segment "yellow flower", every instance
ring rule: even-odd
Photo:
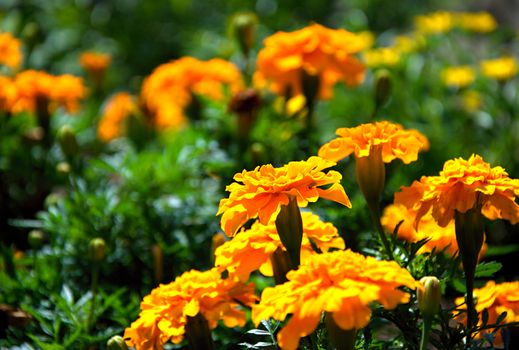
[[[16,91],[16,97],[12,107],[12,113],[27,112],[36,112],[38,101],[47,103],[51,112],[59,106],[63,107],[70,113],[77,111],[79,105],[79,101],[85,97],[86,93],[86,89],[81,78],[67,74],[56,76],[51,75],[43,71],[27,70],[16,75],[14,79],[14,83]]]
[[[350,128],[340,128],[335,131],[339,137],[322,146],[318,153],[320,157],[334,161],[338,161],[354,153],[356,158],[368,157],[373,153],[374,149],[381,150],[383,163],[388,163],[399,157],[406,165],[417,159],[419,151],[429,149],[429,144],[427,138],[419,132],[415,130],[404,130],[402,126],[398,124],[394,124],[387,121],[363,124],[356,127]]]
[[[192,57],[184,57],[157,67],[150,76],[146,78],[142,86],[141,99],[145,111],[150,114],[155,124],[159,127],[180,127],[186,122],[183,110],[191,104],[193,94],[200,95],[215,100],[221,100],[224,96],[224,87],[228,86],[233,94],[237,92],[243,87],[241,73],[235,65],[222,59],[212,59],[205,62]]]
[[[272,318],[283,321],[291,314],[290,318],[278,335],[278,343],[282,349],[296,349],[301,338],[313,332],[319,323],[323,311],[331,313],[334,321],[342,329],[347,330],[363,328],[367,325],[371,316],[370,304],[377,302],[387,309],[395,308],[398,304],[409,302],[409,294],[399,289],[399,285],[414,289],[419,285],[408,272],[395,262],[381,261],[347,250],[313,255],[308,258],[298,269],[287,273],[288,282],[264,290],[259,304],[253,306],[252,319],[257,325],[261,320]]]
[[[0,33],[0,65],[4,65],[13,69],[17,69],[21,64],[22,59],[21,42],[10,33],[6,32],[4,33]]]
[[[499,316],[504,312],[506,313],[503,323],[519,322],[519,281],[497,284],[493,281],[488,281],[486,285],[482,288],[474,290],[474,296],[476,300],[476,311],[481,314],[486,308],[488,312],[488,320],[487,324],[495,324]],[[464,298],[460,297],[455,300],[455,304],[460,305],[459,310],[466,310],[466,306],[464,303]],[[495,345],[500,346],[502,342],[501,332],[497,332],[496,335]],[[457,318],[459,322],[466,323],[466,313],[462,313]],[[485,332],[492,332],[494,329],[488,329],[484,332],[475,333],[477,338],[481,338]],[[480,314],[478,326],[482,326],[482,318]]]
[[[222,214],[221,225],[224,232],[229,235],[234,235],[242,225],[250,219],[258,217],[261,224],[269,224],[277,217],[282,205],[288,205],[290,196],[296,197],[298,207],[306,207],[309,202],[316,202],[320,197],[340,203],[351,208],[351,204],[340,182],[342,175],[336,171],[322,172],[336,163],[317,157],[311,157],[305,161],[294,161],[276,169],[270,164],[256,167],[253,171],[244,171],[234,176],[235,182],[225,188],[229,193],[229,198],[225,198],[220,201],[218,215]],[[323,190],[322,186],[332,185],[328,188]]]
[[[84,70],[96,76],[103,75],[105,71],[111,62],[111,57],[109,54],[105,54],[93,52],[83,52],[80,57],[80,63]]]
[[[259,269],[261,273],[268,276],[272,276],[272,267],[270,261],[271,255],[278,249],[286,250],[285,249],[279,237],[276,227],[274,223],[264,225],[259,222],[255,222],[249,230],[243,230],[231,240],[218,247],[215,252],[216,258],[215,265],[229,271],[229,277],[235,276],[242,281],[248,280],[250,273]],[[305,211],[301,213],[303,224],[303,235],[301,249],[302,261],[304,262],[314,251],[309,240],[312,240],[321,251],[326,252],[332,248],[339,249],[344,249],[345,245],[343,240],[339,235],[337,229],[330,223],[322,222],[317,215]]]
[[[100,120],[97,132],[99,137],[102,141],[107,142],[120,136],[123,134],[124,120],[133,114],[138,113],[138,107],[134,97],[126,92],[121,92],[114,95],[106,102],[101,120]]]
[[[482,101],[482,97],[480,93],[476,91],[470,90],[469,91],[465,91],[462,96],[462,105],[464,109],[468,112],[473,112],[477,111],[481,107]]]
[[[279,32],[265,39],[263,48],[258,54],[256,71],[254,75],[254,82],[259,87],[266,87],[279,95],[291,97],[303,94],[302,78],[304,73],[311,76],[319,77],[319,89],[318,98],[323,99],[331,98],[333,86],[341,80],[349,86],[357,86],[363,81],[365,70],[363,64],[352,55],[368,47],[373,40],[368,36],[363,34],[357,35],[342,29],[330,29],[318,24],[314,24],[293,32]]]
[[[455,66],[453,67],[449,67],[445,68],[442,72],[442,80],[444,84],[450,87],[455,87],[460,88],[465,87],[471,84],[475,79],[475,74],[474,69],[469,66]]]
[[[250,306],[256,301],[253,284],[246,284],[228,279],[222,279],[220,273],[215,269],[203,272],[193,270],[189,271],[178,277],[171,283],[157,287],[149,295],[145,296],[141,304],[141,312],[138,319],[126,328],[124,336],[128,346],[133,346],[138,350],[150,350],[163,349],[163,345],[170,340],[177,345],[183,340],[188,317],[194,317],[200,313],[207,320],[210,329],[215,328],[221,319],[227,327],[243,326],[247,320],[244,311],[239,309],[239,304]]]
[[[416,16],[414,20],[416,29],[418,32],[426,34],[434,34],[445,33],[449,31],[454,27],[455,21],[455,14],[445,11],[439,11],[429,14]]]
[[[368,67],[392,67],[396,65],[400,62],[401,55],[399,51],[392,47],[384,47],[380,48],[377,48],[366,51],[362,54],[365,62]]]
[[[395,37],[392,47],[398,52],[402,54],[408,53],[416,51],[421,48],[424,44],[425,40],[423,36],[419,33],[415,33],[411,35],[400,35]]]
[[[485,60],[480,63],[482,74],[487,77],[498,80],[507,80],[513,77],[517,74],[518,70],[518,65],[517,61],[514,57],[508,56],[510,57],[503,57],[489,60]]]
[[[501,167],[492,167],[478,155],[472,155],[468,161],[461,158],[457,158],[446,162],[439,176],[424,176],[418,181],[414,181],[410,187],[401,187],[401,192],[395,194],[395,204],[402,204],[416,212],[415,226],[422,217],[431,210],[431,214],[441,227],[445,227],[452,221],[455,212],[464,213],[474,208],[478,209],[483,215],[492,220],[499,218],[508,220],[514,224],[519,222],[519,206],[515,202],[515,198],[519,193],[519,180],[509,178],[505,170]]]
[[[474,13],[468,12],[458,13],[456,17],[457,24],[463,29],[470,31],[481,33],[487,33],[492,31],[496,29],[497,23],[494,17],[489,13],[483,11]]]

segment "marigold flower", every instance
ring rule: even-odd
[[[482,98],[481,94],[477,91],[471,90],[467,90],[469,91],[465,91],[462,95],[462,107],[468,112],[474,112],[478,110],[481,106],[482,102]]]
[[[372,68],[375,67],[391,67],[395,66],[400,62],[401,56],[400,51],[392,47],[382,47],[369,50],[364,52],[363,55],[364,60],[367,66]]]
[[[468,12],[458,13],[456,17],[456,21],[459,27],[466,30],[481,33],[487,33],[492,31],[496,29],[497,23],[494,17],[490,13],[482,11],[483,12],[474,12],[476,13]]]
[[[455,87],[460,88],[465,87],[471,84],[475,79],[475,73],[473,68],[469,66],[454,66],[445,68],[442,72],[442,80],[444,84],[450,87]]]
[[[303,94],[302,78],[304,73],[310,76],[319,76],[319,87],[318,98],[323,99],[329,99],[332,95],[333,86],[341,80],[349,86],[355,86],[360,84],[364,78],[365,69],[362,63],[352,55],[370,46],[372,41],[369,36],[355,34],[342,29],[330,29],[318,24],[314,24],[293,32],[278,32],[264,40],[264,48],[258,53],[256,72],[254,76],[254,83],[260,87],[267,87],[278,95],[293,97]]]
[[[414,22],[417,31],[426,34],[435,34],[444,33],[450,31],[454,27],[455,23],[455,16],[453,13],[445,11],[439,11],[425,15],[420,15],[415,17]]]
[[[205,62],[192,57],[184,57],[157,67],[150,76],[146,78],[142,86],[141,95],[141,100],[146,111],[150,113],[155,124],[160,127],[179,127],[185,123],[184,109],[191,103],[193,94],[204,96],[214,100],[221,100],[224,96],[224,86],[228,86],[232,93],[239,92],[243,85],[241,74],[235,65],[222,59],[212,59]]]
[[[488,320],[487,324],[492,324],[496,323],[497,319],[503,312],[507,313],[503,320],[503,323],[519,322],[519,281],[496,284],[495,281],[488,281],[484,287],[479,289],[474,289],[474,296],[476,300],[475,307],[478,313],[482,313],[486,308],[488,312]],[[459,297],[455,301],[460,310],[466,310],[463,297]],[[501,332],[496,333],[495,345],[500,346],[502,342]],[[459,322],[466,323],[466,313],[461,313],[457,318]],[[480,339],[483,336],[484,332],[478,332],[475,336]],[[480,315],[478,325],[482,326],[482,319]],[[494,329],[489,329],[484,331],[491,333]]]
[[[10,33],[6,32],[4,33],[0,33],[0,64],[11,68],[12,69],[17,69],[21,64],[22,59],[21,42]]]
[[[517,74],[518,70],[518,65],[517,61],[514,57],[508,56],[510,57],[503,57],[489,60],[485,60],[480,63],[482,74],[487,77],[492,79],[501,80],[507,80],[513,77]]]
[[[395,308],[398,304],[409,302],[409,294],[399,289],[399,285],[414,289],[419,285],[408,272],[393,261],[379,261],[372,257],[367,257],[349,250],[312,255],[298,269],[287,273],[288,282],[264,290],[259,304],[253,306],[252,319],[256,324],[265,319],[272,318],[283,321],[289,314],[293,315],[278,335],[278,343],[282,349],[297,349],[300,338],[311,334],[319,323],[323,311],[331,313],[334,321],[342,329],[346,330],[363,328],[367,325],[371,316],[370,304],[377,302],[387,309]]]
[[[84,70],[94,75],[102,75],[111,63],[111,57],[109,54],[105,54],[87,51],[81,54],[79,59],[80,63]]]
[[[0,76],[0,111],[11,112],[14,104],[16,102],[17,94],[17,90],[16,86],[11,78],[3,76]]]
[[[127,118],[133,114],[138,113],[138,107],[135,98],[130,94],[126,92],[121,92],[114,95],[106,102],[101,120],[100,120],[97,132],[99,137],[102,141],[107,142],[120,136],[123,134],[124,122]]]
[[[81,78],[67,74],[56,76],[51,75],[43,71],[27,70],[16,75],[14,79],[14,83],[16,91],[16,97],[12,107],[12,112],[17,113],[25,111],[30,112],[35,112],[37,108],[39,100],[44,100],[49,104],[49,108],[52,110],[59,106],[63,107],[69,112],[74,112],[78,110],[79,101],[85,97],[86,93],[86,89]]]
[[[215,328],[221,319],[227,327],[243,326],[247,320],[244,311],[239,309],[239,304],[246,305],[252,305],[257,298],[254,294],[254,284],[246,284],[228,279],[222,279],[216,268],[203,272],[192,270],[187,272],[178,277],[172,282],[166,285],[162,284],[153,290],[149,295],[145,296],[141,304],[141,312],[138,319],[125,330],[124,338],[129,346],[133,346],[138,350],[163,349],[163,345],[170,340],[177,345],[183,340],[186,329],[187,318],[201,314],[207,320],[210,329]]]
[[[401,192],[395,194],[395,204],[402,204],[416,212],[415,226],[420,222],[422,217],[432,209],[431,214],[441,227],[445,227],[453,220],[455,210],[463,214],[473,208],[480,208],[483,215],[492,220],[499,218],[508,220],[514,224],[519,222],[519,206],[515,202],[515,197],[519,195],[519,180],[509,178],[505,170],[501,167],[492,167],[478,155],[473,154],[468,161],[461,158],[457,158],[446,162],[439,176],[424,176],[418,181],[414,181],[410,187],[401,187]]]
[[[264,225],[259,222],[255,222],[249,230],[243,230],[231,240],[225,243],[216,249],[215,255],[216,255],[215,265],[221,268],[228,270],[231,277],[235,276],[242,281],[248,280],[251,272],[259,269],[261,273],[268,276],[272,276],[272,267],[270,261],[271,255],[278,249],[285,249],[279,237],[276,227],[274,223]],[[311,245],[310,240],[324,253],[333,248],[338,249],[344,249],[345,245],[343,240],[339,235],[337,229],[330,223],[322,222],[318,216],[310,212],[301,212],[303,224],[303,235],[301,249],[302,261],[304,262],[307,257],[315,253]]]
[[[263,224],[268,224],[275,220],[280,210],[282,205],[288,205],[290,196],[296,196],[298,207],[306,207],[311,202],[315,202],[320,197],[340,203],[351,208],[351,204],[340,182],[342,175],[336,171],[322,172],[336,163],[327,160],[314,156],[305,161],[294,161],[276,169],[270,164],[256,167],[253,171],[244,171],[234,176],[235,182],[225,188],[229,193],[229,198],[225,198],[220,201],[219,208],[217,215],[223,214],[221,220],[221,225],[224,232],[229,235],[234,235],[247,220],[259,217],[259,221]],[[328,188],[323,190],[322,186],[332,185]]]
[[[415,130],[404,130],[400,124],[394,124],[387,121],[363,124],[356,127],[350,128],[340,128],[335,131],[339,137],[322,146],[318,153],[320,157],[334,161],[338,161],[354,153],[356,158],[367,157],[372,153],[375,148],[381,148],[383,162],[388,163],[399,157],[406,165],[417,159],[419,151],[429,149],[429,144],[427,138],[419,132]]]
[[[394,232],[395,227],[403,220],[402,224],[399,227],[397,234],[399,238],[411,242],[417,242],[424,239],[430,239],[418,252],[419,254],[432,251],[434,248],[437,251],[444,251],[453,256],[457,254],[458,250],[458,246],[455,233],[454,221],[452,221],[445,227],[440,227],[436,222],[430,213],[426,214],[421,220],[418,228],[413,227],[416,213],[402,205],[389,205],[384,210],[381,220],[381,222],[388,232]]]

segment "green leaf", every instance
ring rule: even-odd
[[[502,264],[494,261],[490,262],[486,262],[478,264],[476,268],[475,277],[491,277],[502,268]]]
[[[512,245],[497,246],[489,247],[485,253],[485,257],[500,256],[510,254],[519,251],[519,244],[510,244]]]

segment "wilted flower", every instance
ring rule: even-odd
[[[518,65],[517,61],[514,57],[508,56],[510,57],[503,57],[489,60],[485,60],[480,63],[481,69],[483,75],[489,78],[504,81],[502,80],[507,80],[513,77],[517,74],[518,70]]]
[[[305,161],[294,161],[278,168],[268,165],[258,166],[252,171],[244,171],[234,176],[234,183],[225,188],[230,193],[229,198],[225,198],[220,201],[218,215],[222,214],[221,225],[224,232],[229,235],[234,235],[247,220],[259,217],[259,221],[263,224],[268,224],[276,218],[281,209],[281,205],[288,205],[290,196],[297,198],[297,206],[306,207],[308,203],[317,201],[320,197],[340,203],[351,208],[351,204],[340,182],[342,175],[335,171],[323,172],[323,170],[336,164],[335,162],[316,157],[311,157]],[[331,185],[325,189],[321,187]]]
[[[441,227],[445,227],[453,220],[455,211],[464,213],[473,208],[478,208],[484,216],[492,220],[499,218],[508,220],[514,224],[519,222],[519,206],[515,202],[515,197],[519,195],[519,180],[509,178],[505,170],[501,167],[492,167],[478,155],[472,155],[468,161],[461,158],[457,158],[446,162],[439,176],[424,176],[418,181],[414,181],[410,187],[402,187],[401,192],[395,194],[395,204],[402,204],[416,212],[415,225],[419,222],[423,216],[431,210],[432,215]]]
[[[330,313],[338,327],[344,330],[359,329],[367,325],[371,316],[370,304],[379,303],[386,309],[395,308],[398,304],[409,302],[409,294],[399,289],[399,285],[415,289],[418,285],[409,272],[401,267],[395,262],[379,261],[372,257],[367,257],[348,250],[312,255],[298,269],[287,273],[288,282],[264,290],[259,304],[253,306],[252,319],[257,324],[262,320],[270,318],[284,321],[288,315],[292,315],[278,335],[278,343],[282,349],[296,349],[301,338],[313,332],[319,323],[323,311]]]
[[[133,114],[138,113],[138,107],[134,97],[130,94],[126,92],[121,92],[114,95],[106,102],[97,132],[99,137],[102,141],[107,142],[122,135],[124,127],[124,121]]]
[[[264,43],[265,47],[258,53],[257,68],[254,77],[255,84],[260,87],[267,87],[279,95],[292,97],[304,94],[303,81],[303,75],[318,77],[318,98],[327,99],[331,97],[333,87],[337,82],[342,81],[350,86],[355,86],[363,82],[365,70],[363,64],[352,55],[370,46],[372,41],[366,35],[357,35],[342,29],[330,29],[318,24],[314,24],[293,32],[279,32],[265,39]]]
[[[241,74],[235,65],[227,61],[217,58],[206,61],[202,61],[192,57],[184,57],[157,67],[150,76],[146,78],[142,86],[141,99],[145,109],[151,116],[155,124],[160,127],[179,127],[185,123],[184,109],[188,107],[193,99],[193,95],[200,95],[215,100],[221,100],[224,96],[224,87],[228,86],[233,94],[239,91],[243,85]]]
[[[469,66],[454,66],[445,68],[442,72],[442,80],[444,84],[450,87],[462,88],[467,86],[471,84],[475,79],[475,73],[473,68]]]
[[[495,281],[488,281],[484,287],[479,289],[474,289],[474,296],[476,300],[475,308],[480,315],[478,326],[482,326],[482,320],[481,313],[486,309],[488,312],[488,319],[487,324],[495,324],[500,315],[506,312],[506,316],[502,319],[502,323],[519,322],[519,281],[496,284]],[[455,299],[455,303],[459,305],[459,310],[466,310],[466,306],[463,302],[463,297]],[[495,341],[495,345],[501,345],[502,341],[501,332],[497,332]],[[477,338],[482,337],[485,332],[491,333],[495,329],[488,329],[484,331],[476,333]],[[456,318],[461,322],[466,322],[466,313],[462,313]]]
[[[193,270],[189,271],[178,277],[172,282],[168,284],[162,284],[153,290],[149,295],[145,296],[141,304],[141,312],[138,319],[125,330],[124,338],[129,346],[133,346],[138,350],[163,349],[163,345],[170,340],[176,344],[180,343],[184,337],[188,320],[200,314],[207,320],[210,329],[215,328],[221,319],[227,327],[243,326],[246,321],[245,312],[239,308],[239,304],[249,306],[253,304],[257,298],[254,294],[254,284],[245,284],[229,279],[222,279],[220,273],[215,269],[203,272]]]
[[[0,65],[4,65],[13,69],[17,69],[21,64],[22,59],[21,42],[10,33],[6,32],[0,34]]]
[[[268,276],[272,276],[272,268],[270,260],[272,254],[278,249],[284,249],[276,228],[274,223],[264,225],[259,222],[255,222],[250,229],[244,230],[228,241],[216,249],[215,253],[216,257],[215,265],[228,270],[231,276],[237,276],[240,280],[244,281],[248,280],[250,273],[258,269],[264,274]],[[338,249],[344,249],[345,245],[343,240],[339,235],[337,229],[330,223],[322,222],[318,216],[310,212],[301,212],[303,224],[303,235],[301,249],[302,261],[305,262],[306,258],[314,253],[310,240],[324,253],[333,248]]]

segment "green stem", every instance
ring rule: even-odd
[[[87,334],[89,333],[93,322],[95,309],[96,307],[96,303],[98,287],[99,268],[99,264],[98,262],[94,262],[92,268],[92,277],[91,286],[92,300],[91,302],[87,320],[86,329]]]
[[[389,256],[391,260],[395,260],[393,254],[390,244],[389,240],[388,240],[380,221],[379,204],[368,203],[368,207],[372,221],[376,228],[387,255]]]
[[[422,334],[420,346],[420,350],[426,350],[427,345],[432,324],[432,317],[424,317],[423,321],[422,330]]]

